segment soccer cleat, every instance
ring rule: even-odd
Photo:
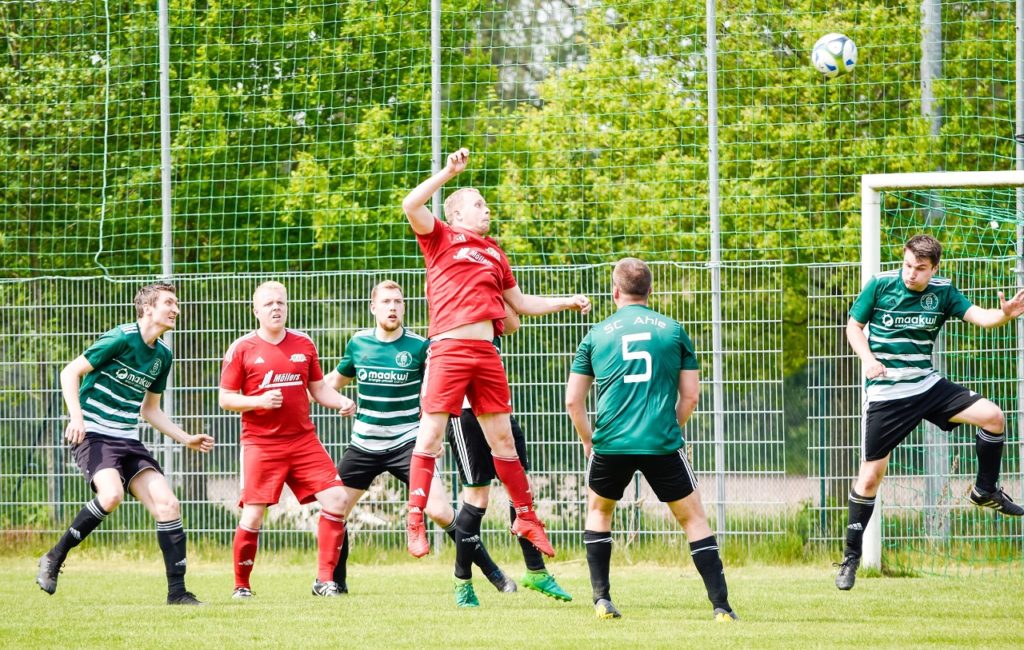
[[[194,594],[187,591],[168,595],[167,600],[167,605],[177,605],[200,606],[204,604],[196,598]]]
[[[407,521],[407,548],[411,555],[418,558],[425,556],[429,553],[429,545],[426,534],[424,521],[422,512],[416,513],[410,512]]]
[[[488,579],[491,583],[499,592],[506,593],[514,593],[518,590],[515,581],[509,578],[499,569],[487,576]]]
[[[254,597],[254,595],[250,588],[244,587],[236,587],[232,594],[232,599],[238,599],[243,600],[250,599]]]
[[[855,584],[856,576],[856,572],[859,566],[859,558],[852,555],[846,555],[842,563],[833,563],[833,566],[840,568],[835,580],[836,587],[841,590],[851,590]]]
[[[326,581],[322,582],[318,580],[314,580],[312,587],[312,593],[314,596],[327,597],[336,597],[340,595],[336,583],[332,581]]]
[[[543,523],[538,519],[527,520],[520,516],[516,518],[511,527],[511,532],[515,535],[526,538],[532,544],[542,553],[550,557],[555,557],[555,552],[545,532]]]
[[[479,601],[476,595],[470,579],[465,580],[457,578],[453,578],[455,600],[457,607],[464,608],[472,608],[479,607]]]
[[[596,617],[600,619],[608,619],[621,618],[622,616],[609,599],[599,599],[595,604],[595,609]]]
[[[562,589],[551,574],[547,570],[532,571],[528,570],[521,581],[522,586],[541,593],[556,600],[569,602],[572,601],[572,596]]]
[[[738,616],[732,611],[728,611],[723,608],[715,608],[713,612],[713,620],[717,623],[730,623],[738,620]]]
[[[36,577],[36,582],[41,589],[50,595],[54,594],[57,588],[57,581],[63,565],[54,562],[47,553],[42,556],[39,561],[39,570]]]
[[[1002,514],[1010,516],[1019,517],[1024,516],[1024,508],[1016,504],[1001,488],[997,487],[995,491],[989,492],[980,489],[975,485],[971,490],[969,499],[975,506],[990,508]]]

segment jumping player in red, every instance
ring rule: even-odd
[[[302,504],[318,500],[322,507],[318,527],[318,572],[312,588],[314,596],[339,596],[333,575],[345,533],[344,513],[348,511],[347,496],[332,460],[318,438],[309,414],[309,396],[325,407],[339,410],[342,415],[353,415],[356,404],[325,383],[314,343],[306,334],[285,327],[287,316],[287,294],[284,286],[276,282],[267,282],[259,286],[253,295],[253,309],[260,326],[256,331],[239,338],[230,346],[223,360],[219,400],[221,408],[242,413],[241,520],[234,539],[235,599],[252,598],[249,578],[257,551],[258,535],[266,508],[278,502],[283,486],[286,482]]]
[[[506,375],[493,339],[501,334],[506,302],[520,315],[542,315],[569,309],[588,313],[591,306],[586,296],[543,297],[524,294],[517,285],[506,256],[496,241],[488,236],[491,213],[479,191],[466,187],[453,192],[445,202],[446,223],[438,220],[426,206],[432,195],[466,168],[470,153],[466,148],[449,155],[446,166],[410,192],[402,204],[416,237],[426,262],[431,345],[421,395],[422,422],[410,467],[410,494],[407,530],[409,552],[418,558],[429,552],[423,517],[436,457],[440,452],[449,416],[460,416],[464,397],[468,397],[492,452],[496,475],[504,484],[518,515],[511,532],[528,540],[549,557],[555,553],[533,508],[532,497],[526,475],[517,455],[510,425],[511,397]],[[456,590],[469,584],[456,578]]]

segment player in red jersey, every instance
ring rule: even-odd
[[[348,511],[347,497],[332,460],[318,438],[309,414],[309,396],[325,407],[339,410],[342,415],[353,415],[356,404],[325,383],[314,343],[306,334],[285,327],[287,316],[287,291],[281,283],[267,282],[257,288],[253,297],[253,309],[260,326],[256,331],[239,338],[230,346],[223,360],[219,399],[221,408],[242,413],[241,521],[234,537],[235,598],[252,598],[249,578],[257,551],[258,535],[266,508],[278,502],[283,486],[286,482],[302,504],[318,500],[322,507],[318,528],[318,571],[312,590],[315,596],[338,596],[333,574],[345,533],[344,513]]]
[[[515,449],[510,423],[511,397],[505,372],[492,339],[502,333],[502,321],[506,315],[505,302],[520,315],[542,315],[569,309],[588,313],[591,305],[586,296],[543,297],[524,294],[517,285],[506,256],[496,241],[486,236],[490,228],[491,212],[478,190],[463,187],[450,195],[445,202],[446,224],[435,217],[426,206],[433,194],[465,169],[470,155],[466,148],[449,155],[446,167],[413,189],[403,201],[403,207],[426,261],[430,348],[421,400],[422,422],[410,467],[410,497],[407,529],[409,551],[418,558],[429,551],[422,517],[436,458],[440,452],[449,416],[460,416],[464,397],[468,397],[492,452],[496,475],[504,484],[518,515],[511,532],[528,539],[542,552],[552,557],[555,553],[533,508],[529,484]],[[456,591],[473,590],[468,580],[456,575]]]

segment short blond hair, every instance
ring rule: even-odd
[[[287,289],[282,283],[275,281],[266,281],[258,286],[253,293],[253,305],[256,306],[256,297],[261,291],[268,290],[279,290],[284,294],[287,299]]]
[[[481,195],[478,189],[471,187],[466,187],[457,190],[449,195],[444,202],[444,210],[446,220],[451,221],[450,216],[453,212],[460,209],[465,196],[470,193]]]
[[[396,282],[390,279],[382,281],[373,287],[371,294],[371,301],[375,300],[377,295],[380,290],[397,290],[404,297],[404,293],[401,286]]]

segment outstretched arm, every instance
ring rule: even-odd
[[[214,438],[205,434],[190,435],[170,419],[162,409],[160,405],[160,395],[147,391],[144,398],[140,413],[152,426],[165,435],[194,450],[205,453],[210,451],[214,445]]]
[[[566,310],[579,311],[584,314],[589,313],[591,306],[589,299],[583,295],[576,295],[568,297],[547,297],[524,294],[518,286],[506,290],[502,293],[506,303],[517,313],[522,315],[539,316]]]
[[[435,217],[426,206],[434,194],[449,181],[460,173],[465,170],[470,154],[469,149],[462,148],[448,156],[446,167],[421,183],[408,194],[403,201],[402,206],[414,232],[420,235],[430,234],[434,228]]]
[[[588,459],[592,452],[592,444],[593,430],[586,409],[586,401],[594,380],[592,376],[570,373],[567,384],[565,401],[566,409],[584,448],[585,455]]]
[[[1007,301],[1003,292],[998,292],[999,308],[986,309],[973,305],[965,312],[963,320],[984,328],[993,328],[1001,326],[1015,319],[1024,312],[1024,290],[1020,290],[1011,300]]]

